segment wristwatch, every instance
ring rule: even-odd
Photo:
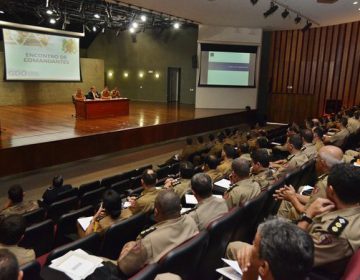
[[[313,222],[312,218],[308,217],[304,211],[303,213],[301,213],[299,221],[305,221],[310,224],[313,223]]]

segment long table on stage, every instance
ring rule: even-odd
[[[110,99],[106,100],[102,99],[100,100],[85,100],[83,101],[79,100],[75,100],[74,103],[75,103],[76,117],[80,118],[89,119],[118,116],[125,115],[129,115],[129,98],[118,98],[116,99]]]

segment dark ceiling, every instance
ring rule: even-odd
[[[81,48],[87,48],[91,43],[99,32],[105,32],[109,30],[115,30],[117,35],[120,32],[128,31],[134,22],[138,25],[134,33],[144,32],[149,29],[156,30],[160,32],[165,29],[173,27],[174,22],[179,22],[182,27],[195,27],[195,23],[187,20],[174,17],[170,15],[159,13],[116,1],[109,2],[98,0],[18,0],[4,0],[0,2],[0,20],[24,24],[60,29],[70,31],[81,32],[85,31],[86,36],[80,39]],[[141,21],[141,16],[146,16],[146,21]],[[49,22],[52,18],[53,24]]]

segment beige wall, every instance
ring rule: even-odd
[[[117,86],[120,88],[122,95],[134,100],[143,100],[167,102],[167,73],[168,67],[177,67],[181,68],[181,77],[180,102],[194,104],[195,98],[196,74],[196,69],[192,68],[192,56],[196,54],[198,32],[196,28],[187,28],[185,29],[175,30],[171,29],[156,33],[149,30],[137,34],[136,42],[132,42],[131,36],[128,31],[120,32],[117,37],[115,32],[110,31],[103,34],[99,34],[87,50],[87,57],[103,59],[105,64],[105,71],[113,71],[113,78],[106,78],[106,82],[110,88]],[[149,69],[159,73],[161,78],[155,79],[153,74],[148,73]],[[138,78],[139,71],[144,71],[145,75],[143,79]],[[129,72],[129,77],[125,79],[123,75],[124,71]]]
[[[71,102],[71,96],[74,92],[76,88],[80,87],[86,93],[90,86],[93,84],[100,88],[102,88],[104,84],[104,61],[101,59],[97,59],[81,58],[81,62],[82,82],[75,83],[61,82],[8,82],[3,80],[3,78],[0,81],[0,105],[21,105],[34,104],[57,103],[62,103]],[[4,76],[4,53],[0,51],[0,77],[5,77]]]

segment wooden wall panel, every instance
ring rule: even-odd
[[[305,33],[300,30],[286,31],[276,31],[272,33],[271,40],[269,79],[269,103],[268,114],[270,120],[290,122],[294,121],[301,122],[307,117],[315,117],[324,113],[326,100],[331,99],[343,100],[343,105],[348,106],[360,104],[360,25],[358,21],[352,23],[344,24],[311,29]]]

